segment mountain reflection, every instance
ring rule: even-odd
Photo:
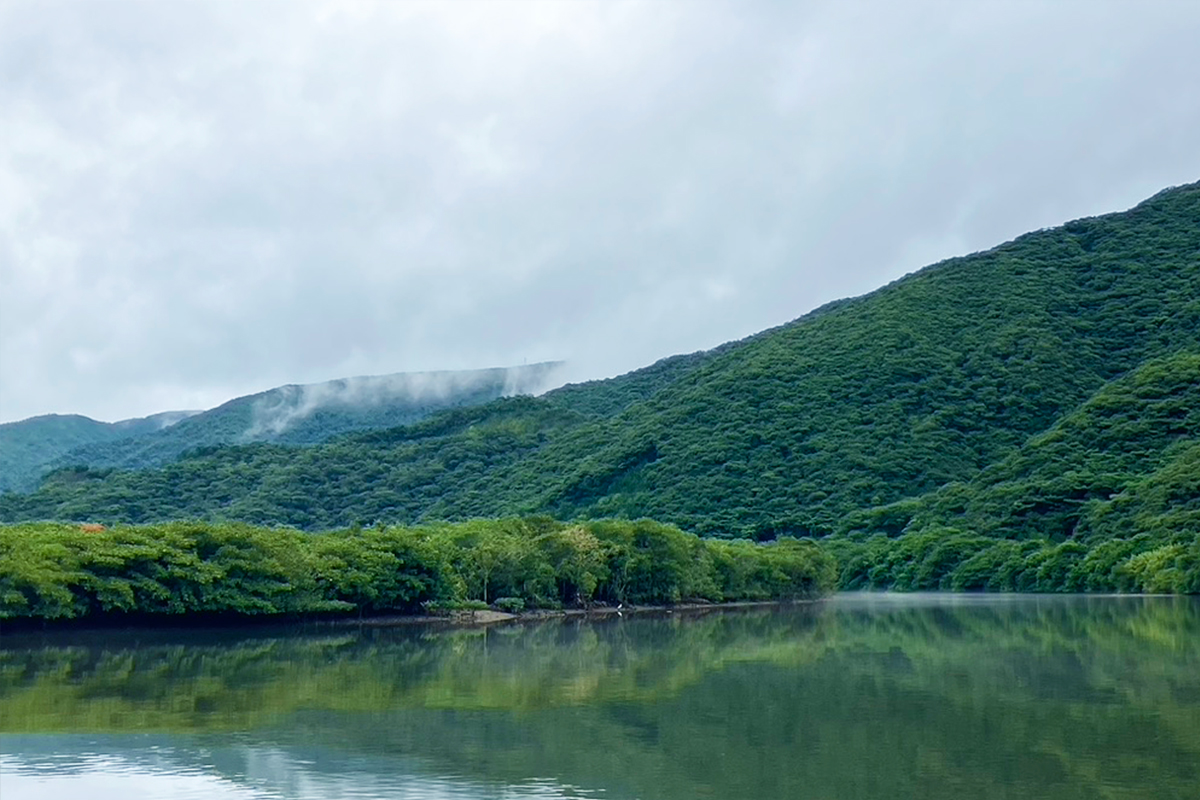
[[[6,636],[0,654],[0,729],[4,762],[0,782],[5,798],[40,781],[41,790],[82,774],[96,787],[120,774],[199,782],[196,797],[498,797],[760,798],[1005,797],[1193,797],[1200,774],[1200,602],[1188,598],[845,595],[823,604],[588,621],[556,620],[476,630],[299,630],[102,635]]]

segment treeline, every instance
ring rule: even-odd
[[[931,528],[892,539],[880,533],[869,537],[833,538],[822,543],[823,548],[838,560],[840,589],[870,589],[1029,592],[1124,592],[1200,594],[1200,532],[1181,532],[1164,538],[1142,533],[1129,539],[1054,542],[1044,539],[1002,540],[945,528]]]
[[[46,523],[0,526],[0,619],[92,619],[144,617],[418,613],[445,608],[494,606],[503,610],[586,606],[595,602],[663,605],[689,601],[779,600],[816,597],[833,590],[837,578],[833,559],[811,541],[787,540],[764,545],[706,540],[657,522],[601,520],[569,525],[544,518],[475,521],[419,527],[352,528],[321,533],[229,523],[180,522],[110,528]]]

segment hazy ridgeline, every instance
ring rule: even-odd
[[[547,519],[510,519],[408,528],[349,529],[316,534],[233,523],[178,523],[88,531],[69,525],[35,524],[0,527],[0,619],[127,619],[190,614],[211,616],[417,613],[433,608],[493,603],[505,610],[578,606],[592,603],[669,604],[684,601],[782,600],[817,597],[835,588],[834,560],[813,543],[791,540],[765,545],[700,539],[671,526],[645,521],[596,521],[567,525]]]
[[[226,445],[266,441],[309,446],[343,434],[410,424],[447,409],[482,404],[501,397],[535,394],[555,384],[562,362],[546,362],[518,367],[363,376],[303,385],[288,385],[234,399],[208,411],[172,412],[114,423],[99,422],[86,417],[50,415],[0,425],[0,491],[30,491],[48,471],[79,466],[134,469],[160,466],[173,461],[186,452]]]

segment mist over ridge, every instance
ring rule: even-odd
[[[544,362],[518,366],[456,371],[448,370],[351,377],[310,384],[291,384],[233,399],[205,411],[171,411],[109,423],[78,415],[49,414],[0,425],[0,491],[31,491],[46,472],[66,468],[137,468],[163,465],[196,448],[263,442],[312,445],[341,434],[411,424],[444,409],[485,403],[503,397],[539,394],[561,383],[564,362]]]
[[[290,384],[254,396],[251,424],[241,437],[243,441],[268,440],[282,436],[298,423],[321,411],[376,408],[390,403],[401,402],[420,404],[444,403],[452,398],[481,391],[491,394],[499,387],[498,397],[539,394],[558,385],[555,380],[561,372],[566,362],[556,361],[528,365],[471,370],[444,370],[349,377],[311,384]]]

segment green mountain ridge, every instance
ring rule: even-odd
[[[0,491],[33,489],[47,464],[77,449],[158,432],[200,411],[168,411],[141,418],[134,418],[111,423],[98,421],[81,415],[42,415],[15,422],[0,424]]]
[[[781,536],[892,537],[951,529],[987,539],[1014,538],[1051,544],[1073,538],[1200,535],[1196,520],[1197,355],[1200,351],[1200,183],[1165,190],[1130,210],[1033,232],[990,250],[935,264],[861,297],[840,301],[787,324],[708,352],[676,357],[618,378],[564,387],[538,398],[512,398],[435,415],[413,426],[348,435],[305,449],[268,444],[208,449],[156,470],[126,472],[76,471],[55,475],[32,495],[0,497],[0,520],[63,519],[138,522],[190,517],[326,528],[379,521],[404,523],[501,515],[548,514],[561,518],[650,517],[710,536],[766,538]]]
[[[85,417],[37,417],[0,426],[0,491],[30,491],[48,471],[69,467],[138,469],[168,464],[191,449],[264,441],[304,445],[314,444],[350,432],[392,427],[416,422],[445,409],[488,402],[504,395],[533,393],[550,385],[562,362],[548,362],[517,367],[365,376],[304,385],[288,385],[241,397],[204,412],[167,412],[149,417],[113,423],[98,422]]]

